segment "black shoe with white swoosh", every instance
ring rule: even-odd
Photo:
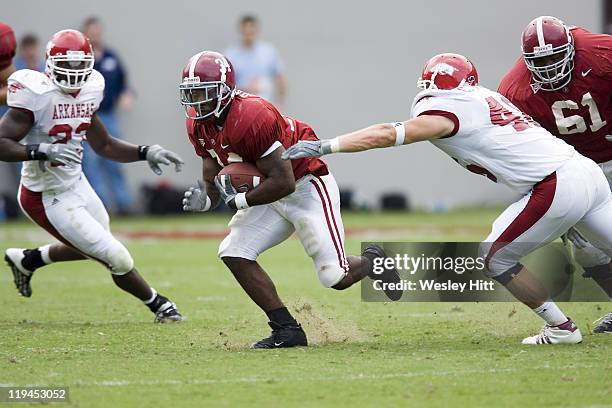
[[[269,326],[272,328],[272,332],[270,336],[252,344],[251,348],[256,349],[265,349],[284,348],[300,346],[307,346],[308,344],[306,335],[300,324],[283,325],[273,322],[268,322]]]

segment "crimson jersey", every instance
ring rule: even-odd
[[[578,27],[569,28],[573,36],[575,48],[574,67],[570,83],[558,91],[534,90],[531,80],[531,75],[522,57],[504,77],[499,86],[498,91],[524,112],[528,114],[554,135],[572,145],[582,154],[600,163],[612,160],[612,36],[603,34],[595,34]]]
[[[16,49],[16,40],[13,31],[10,26],[0,23],[0,70],[4,69],[11,65]]]
[[[200,121],[192,119],[187,119],[186,123],[189,139],[199,157],[212,157],[223,167],[234,162],[246,162],[253,163],[282,145],[287,148],[300,140],[319,140],[311,127],[305,123],[281,115],[273,105],[262,98],[238,91],[235,96],[230,106],[222,128],[218,127],[213,121]],[[328,174],[326,164],[318,158],[292,160],[293,171],[296,180],[307,174],[322,175]]]

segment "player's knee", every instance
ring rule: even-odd
[[[523,265],[521,263],[517,263],[509,268],[502,271],[496,270],[491,271],[487,268],[485,273],[487,276],[505,286],[523,269]]]
[[[131,255],[127,249],[123,245],[119,244],[112,247],[108,252],[108,257],[111,273],[115,275],[123,275],[131,271],[134,267],[134,261]]]
[[[318,276],[321,283],[324,287],[329,288],[333,288],[341,290],[340,287],[334,287],[340,283],[347,274],[346,270],[342,268],[338,265],[324,265],[318,268]]]
[[[512,273],[517,272],[516,268],[521,269],[522,267],[518,261],[513,255],[502,250],[494,251],[492,242],[482,242],[479,247],[478,252],[479,257],[484,260],[485,267],[484,272],[486,276],[503,284],[508,283],[512,276]]]
[[[230,234],[222,241],[219,247],[218,252],[218,257],[225,261],[224,258],[240,258],[253,261],[257,258],[258,254],[254,251],[250,249],[243,245],[238,245],[235,238]]]

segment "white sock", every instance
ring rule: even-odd
[[[38,248],[39,252],[40,250],[42,260],[45,264],[49,264],[53,263],[49,255],[50,246],[52,246],[50,244]]]
[[[143,301],[145,305],[147,305],[151,303],[157,297],[157,293],[155,289],[153,288],[151,288],[151,297],[147,300]]]
[[[550,325],[553,326],[557,326],[566,322],[568,319],[565,315],[556,304],[552,300],[548,300],[542,304],[542,305],[535,309],[532,310]]]

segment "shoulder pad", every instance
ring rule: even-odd
[[[29,90],[35,94],[41,95],[54,89],[54,85],[50,79],[43,73],[36,71],[27,69],[23,69],[15,72],[8,78],[7,82],[9,85],[16,82]]]
[[[91,74],[84,87],[82,88],[92,91],[103,91],[105,87],[105,82],[104,78],[100,72],[94,69]]]

